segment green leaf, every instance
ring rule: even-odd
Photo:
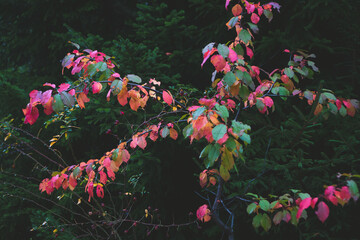
[[[262,210],[267,211],[270,209],[270,203],[266,200],[260,200],[259,205]]]
[[[60,112],[64,110],[64,105],[61,99],[61,98],[60,94],[55,94],[53,97],[52,107],[54,111],[58,113],[59,112]]]
[[[66,106],[70,107],[74,106],[75,102],[75,98],[67,92],[64,91],[60,93],[61,99]]]
[[[329,103],[329,108],[331,113],[333,114],[337,114],[338,110],[335,104],[331,103]]]
[[[265,16],[268,20],[270,22],[272,20],[273,16],[272,12],[268,10],[264,10],[264,12],[263,12]]]
[[[235,51],[238,55],[242,55],[243,57],[244,53],[244,50],[242,46],[240,45],[242,44],[237,44],[234,49]]]
[[[207,156],[210,148],[212,145],[210,145],[210,144],[206,146],[201,152],[199,158],[203,158]]]
[[[256,209],[257,205],[256,203],[252,203],[248,205],[247,209],[247,213],[250,214]]]
[[[217,141],[223,137],[224,137],[224,136],[227,131],[227,129],[226,125],[222,124],[220,124],[216,126],[212,129],[212,135],[215,141]]]
[[[248,22],[248,24],[250,28],[254,33],[258,33],[259,31],[259,30],[258,26],[252,23]]]
[[[309,73],[302,70],[303,69],[294,68],[295,70],[296,71],[302,75],[305,76],[309,75],[307,74]]]
[[[261,100],[257,100],[256,102],[256,106],[259,111],[262,111],[264,109],[265,105]]]
[[[170,132],[168,127],[166,126],[162,129],[161,135],[164,139],[165,138],[169,135],[169,131]]]
[[[290,78],[291,78],[295,75],[294,74],[293,70],[289,68],[285,68],[285,71],[284,71],[286,75]]]
[[[250,93],[248,87],[245,85],[241,85],[240,88],[239,92],[239,96],[243,99],[247,99]]]
[[[184,131],[182,131],[185,138],[189,137],[193,132],[193,129],[192,124],[190,124],[186,126],[183,130]]]
[[[87,68],[88,73],[90,76],[91,78],[95,73],[96,75],[97,69],[96,68],[96,64],[90,64]]]
[[[254,228],[256,228],[260,227],[262,218],[262,214],[260,214],[256,215],[253,219],[252,224]]]
[[[229,25],[231,28],[235,26],[238,21],[238,17],[236,16],[237,17],[232,17],[229,22]]]
[[[112,88],[112,93],[115,95],[119,94],[121,92],[123,83],[121,80],[115,79],[112,83],[110,87],[111,90]]]
[[[249,144],[251,143],[251,139],[250,135],[244,132],[240,137],[241,140]]]
[[[226,58],[227,57],[229,53],[229,49],[226,45],[222,44],[218,44],[217,49],[220,55],[224,58]]]
[[[226,123],[227,121],[228,116],[229,118],[229,113],[227,108],[223,105],[216,104],[215,107],[218,113],[225,121]]]
[[[263,215],[260,222],[261,224],[261,225],[265,231],[269,231],[271,227],[271,221],[270,217],[266,214],[263,214]]]
[[[249,193],[244,194],[247,196],[250,196],[256,199],[260,198],[259,197],[257,194]]]
[[[253,90],[255,89],[255,86],[253,81],[249,73],[245,72],[243,72],[243,79],[241,79],[243,82]]]
[[[206,161],[205,165],[207,168],[212,167],[214,163],[218,158],[220,155],[220,145],[216,143],[213,146],[212,144],[210,150],[209,148],[207,163]]]
[[[142,80],[141,79],[139,76],[133,74],[129,74],[126,76],[129,80],[130,81],[140,84]]]
[[[324,95],[327,99],[336,101],[337,99],[333,94],[328,92],[325,92],[321,94]]]
[[[343,117],[345,117],[347,114],[347,112],[344,106],[342,105],[340,109],[339,110],[339,114]]]
[[[106,70],[107,68],[107,64],[104,62],[99,62],[96,64],[96,68],[100,71],[102,72]]]
[[[233,138],[229,138],[226,142],[226,146],[228,150],[232,152],[233,151],[236,149],[236,144]]]
[[[349,180],[348,179],[347,184],[349,188],[349,192],[350,190],[351,195],[356,202],[357,200],[360,196],[357,184],[353,180]]]
[[[231,86],[236,82],[236,78],[233,72],[229,71],[224,77],[224,80],[226,84],[230,87]]]
[[[251,36],[247,30],[246,29],[242,29],[240,33],[239,32],[239,36],[240,40],[241,40],[246,44],[251,40]]]
[[[197,108],[192,115],[193,119],[195,120],[207,109],[204,107],[199,107],[201,108]]]
[[[303,200],[307,198],[308,198],[312,197],[307,193],[300,193],[298,194],[301,199]]]

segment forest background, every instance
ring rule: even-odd
[[[23,0],[17,1],[1,0],[0,8],[0,120],[14,119],[13,124],[35,135],[47,142],[60,131],[59,126],[51,125],[45,129],[43,123],[49,118],[42,116],[32,128],[22,124],[23,115],[21,109],[27,105],[29,92],[47,82],[58,84],[65,80],[61,72],[61,58],[74,48],[68,41],[79,44],[83,48],[96,49],[114,57],[123,73],[135,73],[144,79],[155,78],[175,94],[182,91],[192,97],[201,96],[210,82],[212,67],[208,62],[201,68],[202,57],[201,49],[211,41],[226,43],[232,36],[225,26],[230,13],[224,10],[224,1],[213,0],[159,1],[92,0],[88,1],[50,0]],[[324,185],[336,182],[337,172],[360,173],[360,137],[359,116],[344,118],[332,116],[311,126],[300,136],[296,134],[303,126],[303,122],[293,104],[302,112],[309,112],[309,107],[297,100],[288,99],[291,104],[281,103],[275,114],[263,115],[252,113],[243,113],[241,121],[251,123],[253,141],[246,151],[246,163],[239,169],[241,177],[232,183],[243,191],[265,194],[274,193],[281,194],[291,188],[311,193],[319,193]],[[336,95],[348,98],[359,98],[360,83],[359,36],[360,31],[359,4],[358,0],[340,1],[326,0],[310,1],[301,0],[297,1],[278,1],[281,6],[280,14],[275,14],[270,24],[260,23],[260,32],[255,37],[256,45],[253,63],[269,70],[279,65],[287,65],[288,55],[282,53],[284,49],[296,50],[303,49],[315,54],[320,73],[311,80],[302,84],[310,89],[317,89],[320,80],[325,80],[324,88],[333,89]],[[136,184],[130,184],[131,190],[140,200],[134,212],[142,212],[149,205],[160,210],[163,222],[185,222],[189,220],[189,210],[194,212],[202,201],[196,193],[201,191],[195,173],[199,168],[195,162],[202,148],[191,148],[180,142],[163,142],[137,155],[136,160],[128,166],[127,179],[136,179]],[[66,226],[62,233],[53,230],[63,228],[54,213],[61,214],[61,209],[36,195],[48,197],[38,191],[39,180],[47,176],[31,160],[15,151],[8,151],[8,146],[3,136],[1,140],[0,239],[50,239],[59,234],[60,239],[72,239],[77,233],[76,226]],[[53,146],[65,157],[75,162],[83,161],[105,151],[118,142],[117,135],[125,134],[130,124],[127,119],[140,119],[141,115],[106,103],[105,99],[99,97],[83,111],[74,114],[74,122],[80,129],[72,128],[68,140],[62,139]],[[253,238],[274,239],[286,235],[302,237],[306,239],[357,239],[352,230],[360,228],[359,216],[360,209],[358,204],[353,204],[342,209],[333,209],[327,222],[323,224],[309,220],[296,227],[289,225],[281,226],[269,233],[255,231],[243,205],[239,204],[236,237],[245,233]],[[206,223],[200,230],[196,225],[187,228],[163,230],[151,234],[148,238],[160,239],[168,236],[172,239],[186,239],[190,236],[200,239],[220,239],[222,234],[214,223]],[[264,156],[270,137],[271,143],[265,162]],[[45,165],[47,160],[32,153]],[[31,145],[41,149],[34,140],[30,138]],[[250,184],[248,182],[260,173],[264,173]],[[145,231],[138,230],[138,236],[141,240]],[[45,155],[50,154],[46,148],[40,151]],[[64,201],[64,207],[73,203]],[[25,146],[24,151],[32,152]],[[287,146],[291,141],[293,148]],[[121,124],[115,125],[117,119]]]

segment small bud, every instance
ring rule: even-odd
[[[111,129],[108,129],[106,132],[106,134],[111,134]]]
[[[124,233],[127,234],[128,232],[128,230],[124,230]]]
[[[120,111],[120,115],[124,115],[124,112],[122,111]]]
[[[115,120],[114,125],[118,125],[119,124],[119,120]]]

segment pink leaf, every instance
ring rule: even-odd
[[[267,107],[271,108],[273,105],[274,104],[272,98],[271,98],[267,96],[264,98],[264,103]]]
[[[326,205],[323,201],[318,204],[318,211],[315,212],[318,217],[319,221],[320,220],[323,224],[328,217],[329,215],[329,209],[327,205]]]
[[[163,96],[163,100],[169,105],[172,105],[173,101],[173,98],[172,97],[168,92],[164,90],[162,96]]]
[[[296,218],[299,219],[303,211],[304,210],[308,208],[310,206],[311,202],[311,197],[303,199],[300,203],[298,212],[297,213]]]
[[[111,75],[112,77],[116,78],[120,78],[120,77],[119,73],[115,73]]]
[[[71,89],[68,93],[73,96],[75,95],[75,89]]]
[[[58,93],[59,91],[59,93],[63,91],[66,91],[71,85],[67,83],[63,83],[59,85]]]
[[[238,57],[237,53],[231,48],[229,48],[229,55],[228,56],[231,62],[233,62],[237,61]]]
[[[44,86],[48,86],[54,88],[57,86],[54,84],[49,83],[45,83],[45,84],[42,85]]]
[[[210,210],[209,210],[207,205],[205,204],[201,206],[200,206],[197,211],[196,213],[197,217],[200,221],[208,222],[211,218],[212,217],[208,214],[210,214]]]
[[[102,88],[102,84],[98,82],[94,81],[92,83],[92,90],[93,94],[99,93],[100,92]]]
[[[227,11],[227,8],[231,0],[226,0],[225,7]]]
[[[317,196],[316,198],[313,198],[311,202],[311,206],[314,210],[315,207],[315,203],[316,204],[318,200]]]

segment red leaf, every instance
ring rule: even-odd
[[[22,109],[25,116],[24,122],[25,124],[28,123],[31,125],[33,125],[36,121],[39,116],[39,112],[37,108],[32,106],[29,102],[26,109]]]
[[[326,205],[323,201],[318,204],[318,211],[315,212],[318,217],[319,221],[320,220],[323,224],[328,217],[329,215],[329,209],[327,205]]]
[[[254,55],[252,50],[250,49],[252,48],[246,47],[246,53],[250,58],[250,60],[253,56]]]
[[[163,99],[168,105],[172,105],[173,101],[173,99],[171,95],[166,91],[164,90],[162,94]]]
[[[104,196],[104,192],[103,187],[99,184],[98,184],[96,189],[96,193],[98,197],[103,198]]]
[[[214,66],[217,71],[219,72],[224,69],[225,65],[226,67],[226,62],[224,58],[220,55],[215,55],[211,57],[211,62]]]
[[[256,13],[252,13],[251,17],[251,21],[255,24],[257,24],[259,22],[260,18]]]

